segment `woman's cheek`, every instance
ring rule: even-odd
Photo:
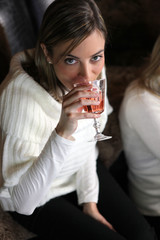
[[[97,76],[98,75],[101,73],[101,72],[104,66],[104,61],[97,66],[95,66],[94,70]]]

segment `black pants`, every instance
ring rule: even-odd
[[[160,240],[160,217],[158,216],[153,216],[155,217],[149,216],[145,216],[145,217],[148,222],[154,229],[157,236],[157,240]]]
[[[100,189],[98,207],[103,216],[113,225],[117,232],[115,232],[91,217],[83,213],[81,207],[77,205],[77,200],[76,193],[74,192],[65,196],[56,198],[51,200],[43,206],[36,209],[32,215],[28,216],[22,215],[15,212],[10,213],[16,221],[17,221],[26,228],[39,236],[35,239],[52,240],[61,240],[67,238],[71,240],[127,240],[152,240],[154,239],[152,231],[147,222],[140,214],[132,203],[108,172],[105,166],[99,161],[97,168],[100,184]]]

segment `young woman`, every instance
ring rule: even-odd
[[[19,53],[13,57],[9,73],[1,87],[0,103],[1,147],[1,183],[0,202],[3,209],[10,212],[15,220],[37,235],[37,239],[63,239],[67,237],[71,239],[110,240],[153,240],[152,231],[147,223],[112,179],[105,168],[97,161],[98,153],[95,142],[88,142],[96,134],[93,125],[93,119],[98,117],[101,124],[101,129],[104,129],[110,109],[108,102],[106,100],[106,109],[103,114],[99,115],[91,113],[86,113],[80,110],[85,105],[98,104],[98,101],[88,100],[97,96],[94,92],[89,91],[93,85],[88,82],[104,76],[106,28],[98,7],[93,0],[83,0],[79,1],[71,0],[55,0],[48,8],[44,15],[36,47],[35,49]],[[78,81],[84,84],[74,88],[74,83]]]
[[[160,238],[160,35],[155,44],[152,52],[147,64],[138,79],[133,82],[127,89],[121,106],[119,118],[124,149],[128,167],[129,191],[131,197],[140,211],[146,218],[153,227],[154,227],[159,240]]]

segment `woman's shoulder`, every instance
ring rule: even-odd
[[[24,53],[22,52],[15,55],[12,60],[10,70],[7,76],[0,86],[0,97],[1,111],[3,111],[3,108],[6,107],[11,111],[11,110],[16,111],[14,110],[19,111],[19,107],[15,107],[23,104],[27,106],[36,106],[36,109],[38,109],[48,115],[48,116],[55,117],[56,113],[60,111],[61,105],[37,82],[24,70],[22,66],[22,62],[24,58]]]
[[[119,113],[119,119],[123,122],[125,118],[129,122],[137,121],[138,117],[138,116],[142,116],[142,118],[148,117],[149,115],[154,113],[155,112],[160,112],[160,97],[157,96],[145,89],[139,88],[138,88],[134,83],[129,85],[126,91],[122,102],[121,105]]]
[[[149,104],[153,102],[160,102],[160,98],[159,96],[152,93],[146,89],[144,88],[138,87],[137,82],[136,80],[129,84],[124,94],[124,95],[123,99],[122,104],[126,104],[128,105],[132,104],[133,105],[137,104],[139,106],[143,106],[145,104]]]

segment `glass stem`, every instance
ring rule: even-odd
[[[100,129],[100,123],[96,120],[98,119],[94,118],[94,127],[96,130],[96,134],[100,134],[101,133],[99,127]]]

